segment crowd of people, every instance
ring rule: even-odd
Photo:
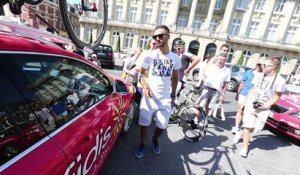
[[[138,123],[140,126],[140,143],[135,152],[136,158],[142,158],[145,152],[148,134],[148,128],[154,120],[156,127],[152,136],[152,149],[154,154],[160,154],[159,138],[163,132],[167,127],[171,113],[171,109],[184,86],[188,73],[197,65],[199,65],[199,82],[196,84],[203,90],[196,104],[197,106],[203,108],[208,116],[211,123],[214,121],[210,116],[213,106],[224,101],[227,85],[231,77],[231,70],[225,66],[229,49],[229,45],[223,44],[220,48],[219,52],[216,56],[206,55],[202,61],[197,55],[185,51],[185,43],[182,39],[175,42],[175,52],[172,52],[168,45],[170,37],[170,32],[168,27],[164,25],[159,25],[154,29],[152,38],[149,42],[150,49],[143,51],[139,48],[135,49],[134,54],[125,61],[123,71],[127,74],[125,78],[136,86],[137,92],[137,97],[136,102],[139,107],[139,114]],[[249,144],[252,133],[262,129],[270,112],[270,107],[278,101],[282,93],[286,87],[286,83],[283,77],[275,72],[280,64],[280,60],[277,56],[270,58],[260,58],[254,69],[245,72],[242,82],[238,88],[237,93],[235,98],[238,102],[236,117],[232,133],[235,134],[233,138],[233,143],[237,144],[242,137],[243,145],[240,154],[243,157],[247,157]]]
[[[176,41],[174,45],[175,52],[172,52],[168,45],[170,37],[170,31],[168,27],[164,25],[159,25],[154,29],[152,38],[149,42],[149,49],[144,51],[140,48],[136,48],[129,58],[126,59],[123,69],[124,74],[123,78],[132,83],[137,89],[135,101],[138,107],[138,123],[140,126],[140,143],[135,152],[136,158],[142,158],[145,152],[148,134],[148,127],[155,120],[156,127],[152,136],[152,149],[155,154],[160,154],[161,150],[159,144],[158,139],[167,127],[172,109],[180,95],[180,91],[185,87],[186,78],[191,70],[197,65],[199,65],[199,80],[196,85],[203,90],[195,105],[204,109],[210,123],[215,121],[210,117],[212,109],[215,105],[224,101],[227,85],[231,78],[231,70],[225,66],[227,59],[227,54],[230,47],[226,44],[222,45],[216,56],[206,55],[203,60],[198,56],[185,50],[185,42],[181,39]],[[234,125],[231,131],[234,135],[232,143],[236,144],[243,138],[243,145],[239,155],[247,158],[249,145],[252,133],[262,130],[269,115],[271,106],[277,102],[286,88],[286,81],[281,75],[277,74],[277,69],[280,65],[280,58],[276,57],[270,58],[259,58],[254,69],[249,70],[244,73],[243,79],[238,88],[235,98],[238,102],[237,111]],[[92,63],[101,68],[101,64],[98,60],[96,54],[92,54],[88,58]],[[74,53],[84,56],[83,52],[75,49]]]

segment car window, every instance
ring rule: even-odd
[[[39,140],[45,136],[46,136],[46,133],[42,126],[50,121],[46,121],[49,116],[45,116],[43,111],[33,111],[28,104],[29,102],[24,99],[19,89],[15,86],[15,82],[11,81],[8,74],[2,69],[2,65],[0,65],[0,77],[1,81],[0,102],[0,166],[1,166],[8,161]],[[24,80],[20,79],[19,82],[24,82]]]
[[[240,68],[235,66],[232,66],[231,71],[233,73],[241,71],[240,70]]]
[[[3,55],[5,61],[3,63],[6,70],[13,79],[30,106],[37,113],[37,111],[42,111],[41,116],[51,118],[46,121],[45,125],[42,120],[41,122],[43,127],[48,134],[53,131],[107,96],[112,93],[112,86],[108,77],[101,72],[86,64],[75,60],[60,57],[41,55],[15,55]]]

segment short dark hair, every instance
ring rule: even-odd
[[[169,28],[165,25],[159,25],[155,27],[153,31],[154,31],[158,29],[163,29],[167,31],[169,35],[170,32]]]
[[[220,49],[221,48],[225,47],[229,49],[230,48],[228,44],[225,44],[221,45]]]

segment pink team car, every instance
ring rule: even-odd
[[[272,115],[268,117],[267,124],[270,126],[286,134],[299,140],[300,140],[300,94],[296,93],[291,93],[287,92],[287,93],[282,95],[280,100],[274,105],[273,105],[271,109],[272,111]]]
[[[0,22],[0,78],[1,82],[0,89],[0,175],[9,175],[66,174],[99,174],[102,167],[120,133],[128,131],[135,112],[135,105],[134,101],[135,89],[133,85],[117,77],[111,76],[84,58],[74,53],[67,51],[56,45],[58,43],[62,44],[69,42],[54,35],[49,36],[36,30]]]

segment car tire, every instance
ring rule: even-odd
[[[19,153],[21,152],[21,148],[18,144],[12,143],[10,145],[9,143],[6,147],[5,145],[4,152],[5,156],[9,158],[13,157]]]
[[[237,82],[233,80],[231,80],[228,82],[227,89],[227,90],[232,92],[236,91],[237,86]]]
[[[199,71],[194,71],[192,75],[193,79],[193,81],[198,81],[199,79]]]
[[[122,134],[124,134],[128,133],[131,127],[134,120],[134,118],[136,110],[136,103],[133,101],[130,105],[129,110],[127,112],[127,116],[126,114],[124,125],[122,130]]]

